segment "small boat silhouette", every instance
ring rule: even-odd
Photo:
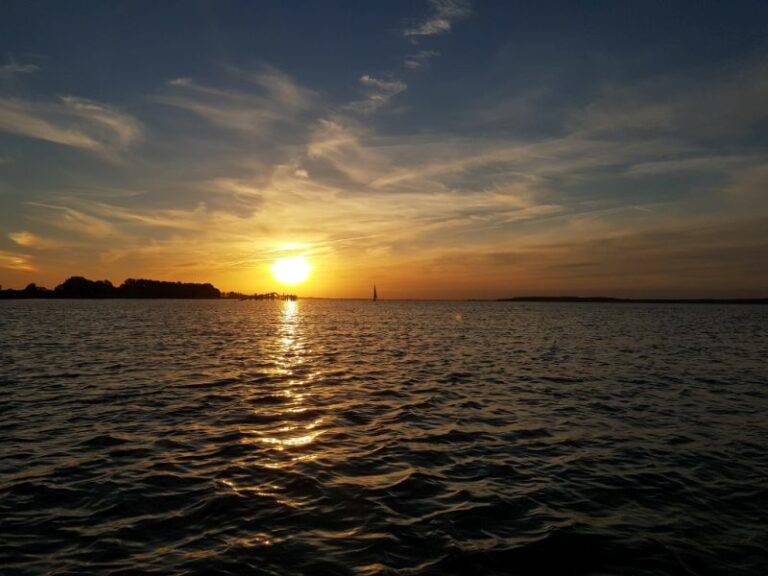
[[[375,283],[374,282],[373,289],[373,294],[372,301],[376,302],[378,300],[377,291]]]

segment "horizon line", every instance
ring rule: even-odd
[[[564,294],[552,295],[540,295],[527,294],[519,296],[478,297],[407,297],[395,298],[377,297],[378,301],[441,302],[546,302],[601,303],[768,303],[768,294],[759,296],[747,297],[726,296],[714,297],[705,296],[669,297],[650,296],[630,297],[597,295],[581,296]],[[30,282],[23,288],[3,288],[0,283],[0,299],[87,299],[76,296],[64,297],[54,295],[55,288],[72,279],[81,278],[89,282],[108,282],[112,284],[110,280],[91,280],[79,275],[72,275],[52,289]],[[212,299],[227,299],[224,294],[238,294],[246,297],[258,295],[258,292],[246,293],[236,290],[220,290],[211,282],[188,282],[177,280],[154,280],[146,278],[137,278],[127,277],[123,284],[132,281],[143,281],[196,286],[209,286],[219,292],[220,296]],[[371,300],[370,296],[303,296],[293,294],[301,299],[366,301]],[[132,296],[112,297],[106,295],[97,299],[126,299]],[[37,293],[23,294],[30,286],[35,286]],[[170,299],[187,299],[184,297],[171,297]],[[273,289],[272,293],[280,294]],[[19,293],[17,298],[15,294],[7,293]]]

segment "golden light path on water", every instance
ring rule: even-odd
[[[305,412],[311,408],[307,403],[308,396],[306,388],[316,377],[316,372],[304,373],[308,346],[300,332],[300,304],[296,301],[284,301],[280,303],[281,312],[275,334],[276,344],[276,358],[279,365],[275,371],[284,377],[283,388],[277,394],[284,397],[282,420],[277,426],[268,431],[252,431],[257,437],[246,441],[250,443],[255,441],[270,446],[281,453],[287,450],[293,450],[286,460],[284,453],[279,459],[261,462],[261,465],[270,468],[286,468],[297,462],[313,460],[318,454],[306,450],[324,431],[317,428],[325,421],[323,417],[319,416],[307,423],[298,425],[291,422],[291,416]]]

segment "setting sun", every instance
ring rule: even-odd
[[[307,260],[301,256],[295,256],[277,260],[271,267],[271,271],[275,279],[282,284],[289,285],[294,285],[305,281],[308,277],[311,270],[311,266]]]

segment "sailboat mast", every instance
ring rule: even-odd
[[[375,283],[374,282],[373,289],[373,296],[372,300],[375,301],[377,301],[378,297],[377,296],[377,291]]]

